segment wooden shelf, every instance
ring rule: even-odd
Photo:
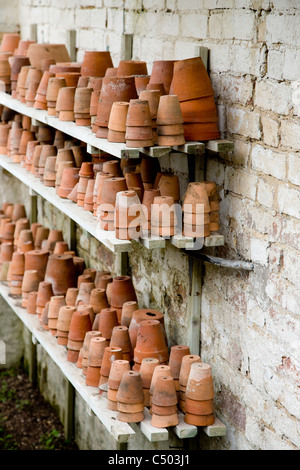
[[[99,419],[108,431],[115,439],[119,443],[125,443],[132,442],[135,436],[135,432],[131,425],[117,420],[117,412],[108,409],[105,388],[90,387],[85,384],[85,377],[82,373],[81,369],[67,360],[67,351],[66,347],[57,344],[57,339],[44,329],[36,315],[28,314],[26,309],[21,306],[21,297],[11,296],[9,292],[9,288],[5,282],[0,282],[0,294],[29,331],[32,335],[33,342],[41,345],[86,403],[88,410],[93,412]],[[179,412],[179,424],[171,428],[180,439],[186,439],[195,437],[200,429],[212,436],[224,435],[225,426],[217,419],[215,424],[206,428],[201,428],[185,423],[183,413]],[[145,419],[137,425],[140,430],[150,442],[157,442],[169,440],[169,430],[165,428],[159,429],[151,425],[151,416],[147,407],[145,410]]]

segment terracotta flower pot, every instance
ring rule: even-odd
[[[167,407],[177,405],[178,401],[173,377],[161,375],[157,377],[152,396],[152,404],[159,406],[165,406]]]
[[[166,362],[169,358],[169,354],[168,349],[165,338],[164,330],[161,324],[158,320],[145,320],[140,322],[137,336],[136,343],[134,350],[134,362],[141,364],[142,360],[146,357],[153,357],[159,359],[160,363]]]
[[[36,311],[39,317],[43,312],[46,304],[54,294],[51,283],[46,281],[40,281],[37,293],[36,306]]]
[[[36,250],[32,250],[25,253],[25,271],[30,270],[36,270],[38,274],[38,277],[40,282],[44,280],[49,254],[48,250],[38,249],[34,249]]]
[[[134,76],[135,80],[135,83],[136,89],[138,96],[140,95],[141,91],[146,90],[146,88],[149,83],[150,79],[150,75],[136,75]]]
[[[182,205],[184,213],[197,214],[205,214],[209,213],[211,209],[207,191],[205,183],[201,182],[197,182],[193,183],[189,183],[187,190],[183,198],[183,203]]]
[[[55,167],[56,163],[56,157],[52,156],[54,157],[48,157],[45,164],[44,170],[43,181],[46,187],[55,187],[56,175]]]
[[[126,404],[130,404],[143,403],[144,398],[143,393],[142,381],[140,373],[132,370],[128,370],[123,373],[118,390],[117,397],[118,402]]]
[[[117,311],[115,309],[111,308],[106,308],[101,310],[99,320],[99,331],[101,331],[103,337],[104,337],[108,340],[112,339],[111,338],[112,332],[114,327],[118,326],[119,322],[118,321]]]
[[[50,252],[53,252],[57,241],[63,241],[63,234],[61,230],[55,229],[50,229],[49,234],[47,238],[47,242],[46,247]]]
[[[129,107],[129,103],[127,102],[113,102],[111,110],[108,124],[108,128],[111,130],[125,133],[126,131],[126,121]]]
[[[98,331],[96,331],[91,330],[86,332],[83,343],[81,351],[82,364],[81,365],[83,370],[83,374],[85,375],[88,364],[88,360],[90,344],[92,338],[101,337],[101,333]]]
[[[129,327],[134,311],[138,310],[138,305],[137,301],[133,300],[135,301],[128,301],[123,303],[122,308],[121,319],[120,324],[129,328]]]
[[[0,246],[0,264],[11,261],[14,250],[14,246],[12,242],[5,242],[7,243],[2,243]]]
[[[106,347],[108,347],[108,343],[106,339],[104,337],[100,336],[96,336],[91,339],[88,354],[88,367],[94,367],[101,368],[102,361],[104,353]],[[99,373],[99,377],[98,382],[96,386],[98,386],[100,377],[100,370]]]
[[[129,327],[129,331],[132,347],[135,348],[138,331],[139,325],[142,321],[152,319],[158,320],[163,326],[164,328],[164,314],[161,312],[157,310],[153,309],[138,309],[140,310],[135,310],[132,315],[132,318]]]
[[[19,42],[21,39],[20,35],[17,33],[4,33],[2,37],[2,39],[0,47],[0,51],[3,52],[9,52],[13,54],[16,49],[18,48]]]
[[[186,355],[190,355],[190,350],[189,346],[183,345],[175,345],[171,347],[170,351],[169,364],[173,378],[179,380],[182,358]]]
[[[109,346],[104,349],[104,352],[101,365],[100,378],[99,385],[104,384],[102,383],[107,383],[111,367],[112,364],[114,360],[118,360],[123,359],[122,354],[122,350],[118,347]]]
[[[187,385],[190,372],[191,366],[194,363],[200,363],[202,362],[200,356],[196,355],[187,355],[182,358],[182,359],[179,377],[179,381],[180,385],[186,387]]]
[[[71,306],[75,306],[76,300],[79,290],[77,287],[71,287],[67,290],[65,298],[66,304],[66,305]]]
[[[89,303],[93,308],[95,314],[100,313],[102,309],[108,308],[109,306],[105,289],[97,288],[95,287],[91,292],[90,294]]]
[[[50,232],[49,228],[41,226],[42,227],[38,227],[36,234],[35,241],[35,248],[37,249],[41,249],[43,241],[48,239],[49,234]]]
[[[151,383],[154,371],[159,364],[160,364],[158,359],[156,358],[144,358],[142,361],[141,366],[139,371],[141,375],[143,388],[145,389],[149,389],[150,390]]]
[[[63,255],[56,255],[52,254],[49,257],[46,269],[45,276],[45,281],[51,282],[53,287],[53,291],[55,295],[65,295],[69,287],[76,287],[77,280],[75,271],[74,266],[73,257],[70,255],[61,254]]]
[[[76,306],[84,304],[85,305],[89,305],[89,303],[91,292],[95,287],[94,283],[92,282],[82,282],[79,287],[79,290],[78,295],[76,301]]]
[[[161,196],[169,196],[173,197],[175,203],[178,203],[180,199],[180,188],[179,179],[177,175],[172,174],[164,173],[161,177],[158,184],[158,188]]]
[[[122,359],[120,360],[114,360],[112,363],[108,379],[108,387],[112,390],[118,390],[119,388],[123,373],[130,370],[130,364],[128,360],[124,360]]]
[[[203,62],[199,56],[191,59],[179,60],[174,63],[174,67],[173,78],[171,88],[172,92],[177,95],[180,101],[186,101],[191,99],[195,99],[207,96],[213,96],[214,94],[210,79]]]
[[[113,67],[111,56],[109,51],[85,51],[81,67],[81,75],[84,77],[104,77],[107,69]]]
[[[24,274],[22,282],[22,294],[24,294],[24,293],[28,295],[29,293],[34,291],[38,291],[39,283],[39,279],[38,272],[35,270],[26,270],[28,271],[24,271]]]
[[[61,88],[66,87],[66,82],[65,78],[61,77],[50,77],[48,81],[46,96],[48,114],[51,115],[55,116],[56,115],[56,111],[55,109],[59,91]]]
[[[120,347],[122,350],[123,359],[131,362],[132,360],[133,355],[132,346],[130,341],[130,337],[128,332],[128,328],[125,326],[120,326],[118,325],[113,328],[110,340],[110,346],[113,346]]]
[[[149,83],[152,84],[158,83],[162,83],[164,86],[166,93],[169,94],[171,84],[173,76],[174,64],[175,61],[171,60],[158,60],[153,62],[153,65],[150,79]]]
[[[69,250],[68,242],[62,241],[57,241],[55,244],[53,254],[62,254]]]
[[[187,397],[193,400],[205,401],[214,399],[214,389],[212,376],[211,371],[211,365],[199,362],[194,364],[191,364],[190,371],[187,383],[186,393],[186,397]]]
[[[117,70],[117,76],[120,77],[124,76],[141,75],[146,75],[148,74],[146,62],[142,61],[132,60],[120,60],[119,63]]]
[[[73,315],[76,310],[77,309],[73,306],[68,305],[64,305],[59,308],[59,309],[57,321],[57,332],[63,332],[67,333],[69,332],[71,320]]]
[[[32,314],[36,314],[36,304],[38,292],[36,291],[31,291],[33,292],[29,292],[27,302],[27,313]]]
[[[81,312],[77,310],[73,314],[71,320],[69,329],[68,340],[74,341],[83,342],[87,332],[92,330],[92,325],[89,313],[85,311]]]

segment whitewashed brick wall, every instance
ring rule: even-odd
[[[207,179],[215,180],[220,186],[222,226],[227,246],[215,252],[221,256],[252,261],[255,265],[252,272],[237,271],[206,265],[203,290],[201,333],[201,358],[212,365],[215,382],[217,412],[228,428],[227,437],[205,441],[206,448],[235,449],[300,449],[299,425],[300,411],[299,379],[300,375],[299,333],[300,303],[299,280],[300,242],[300,163],[300,34],[300,0],[54,0],[23,0],[19,6],[19,23],[23,38],[30,37],[30,24],[37,23],[38,41],[66,42],[68,28],[77,30],[77,57],[80,61],[86,49],[110,49],[115,66],[121,58],[122,33],[134,34],[133,58],[147,61],[150,73],[153,60],[189,58],[195,56],[195,46],[206,46],[210,52],[209,69],[217,103],[225,107],[225,136],[237,142],[234,153],[211,157],[207,167]],[[142,251],[134,256],[140,285],[147,290],[151,289],[151,263]],[[168,253],[160,262],[156,259],[157,273],[171,296],[171,283],[165,277],[164,261],[171,258]],[[176,281],[176,270],[183,271],[179,255],[172,265],[172,281]],[[159,296],[156,282],[153,296]],[[184,287],[185,283],[181,272],[180,282]],[[9,8],[8,2],[0,2]]]

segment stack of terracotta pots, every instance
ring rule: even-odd
[[[56,169],[55,171],[57,157],[55,156],[48,156],[46,161],[45,164],[43,178],[44,185],[48,187],[55,187],[56,179]]]
[[[184,135],[186,140],[197,141],[216,139],[220,137],[217,112],[214,100],[214,93],[211,82],[202,60],[199,56],[191,59],[179,60],[174,63],[174,70],[170,93],[177,95],[180,102],[184,124]]]
[[[25,271],[24,269],[24,273],[22,281],[22,289],[21,287],[22,295],[22,306],[23,308],[27,308],[27,303],[29,295],[29,293],[35,291],[37,292],[38,290],[40,280],[39,279],[38,272],[35,270],[29,270]]]
[[[112,308],[116,310],[118,318],[119,324],[121,320],[122,308],[124,303],[130,301],[136,301],[137,299],[136,293],[133,285],[132,278],[129,276],[123,275],[125,276],[118,276],[114,277],[109,289],[109,302]]]
[[[85,194],[84,199],[83,209],[86,211],[94,212],[93,211],[94,206],[93,199],[94,189],[95,183],[95,179],[93,178],[91,179],[89,179],[87,185]]]
[[[75,94],[76,88],[74,87],[68,87],[67,86],[59,88],[56,104],[56,117],[61,121],[69,121],[73,122],[75,120],[74,109]]]
[[[79,178],[77,190],[77,205],[81,207],[84,207],[85,194],[86,194],[88,184],[90,180],[94,180],[94,174],[93,165],[95,165],[91,162],[83,162],[80,169],[79,174]]]
[[[136,192],[132,190],[128,190],[117,193],[115,209],[115,219],[114,221],[116,238],[128,240],[141,238],[143,234],[142,230],[145,220],[142,204]]]
[[[111,366],[107,384],[107,407],[112,410],[117,411],[117,395],[118,391],[122,378],[122,377],[125,372],[130,370],[130,364],[128,360],[114,360]]]
[[[102,359],[100,373],[99,387],[101,387],[101,385],[107,384],[112,364],[115,360],[121,360],[123,359],[122,350],[120,347],[114,346],[108,346],[106,347],[105,347]]]
[[[99,331],[95,331],[91,330],[86,332],[82,347],[80,351],[80,360],[77,361],[77,366],[82,369],[82,373],[85,377],[86,375],[88,364],[88,359],[90,344],[92,339],[97,337],[101,337],[101,332]]]
[[[87,332],[92,330],[92,325],[89,313],[88,311],[84,310],[81,311],[75,310],[72,316],[69,328],[68,336],[67,349],[67,360],[70,362],[76,363],[78,359],[80,351],[83,345],[84,339]]]
[[[141,375],[136,371],[130,370],[124,372],[121,380],[117,394],[117,419],[123,422],[131,423],[135,423],[140,422],[144,419],[144,399]]]
[[[59,311],[62,306],[65,306],[65,297],[62,295],[56,295],[58,296],[53,296],[51,297],[49,302],[48,317],[48,328],[51,334],[54,336],[57,334],[57,324]]]
[[[42,77],[43,73],[41,69],[33,68],[28,72],[25,84],[25,90],[26,88],[25,97],[25,102],[27,106],[32,107],[33,107],[35,100],[37,90]]]
[[[142,361],[141,366],[139,371],[141,376],[144,398],[144,406],[149,407],[150,407],[150,391],[151,383],[153,375],[155,369],[159,364],[159,360],[156,358],[144,358]]]
[[[158,143],[157,126],[157,113],[159,105],[160,99],[160,92],[156,90],[144,90],[140,92],[139,97],[140,100],[144,100],[148,101],[152,120],[152,125],[153,139],[154,143]]]
[[[87,368],[86,373],[86,385],[96,387],[98,387],[100,382],[101,370],[102,361],[104,353],[106,347],[108,347],[108,343],[106,339],[102,337],[99,331],[100,335],[92,338],[91,339],[88,352]]]
[[[179,423],[177,403],[178,403],[174,380],[173,377],[165,376],[159,376],[157,378],[152,397],[151,412],[152,410],[151,424],[156,427],[163,428],[171,426],[175,426]]]
[[[55,75],[49,71],[44,71],[41,79],[39,83],[38,87],[36,91],[35,99],[33,107],[37,109],[43,110],[47,110],[47,100],[46,98],[47,90],[49,79],[54,77]]]
[[[167,363],[169,359],[169,354],[168,347],[166,341],[164,329],[161,323],[157,320],[144,320],[139,325],[135,348],[134,349],[134,363],[133,370],[139,370],[143,359],[147,357],[153,357],[159,359],[161,365],[162,364]]]
[[[8,93],[12,92],[11,91],[11,69],[10,65],[9,60],[8,58],[1,58],[0,56],[0,78],[2,86],[4,85],[5,89],[0,90]]]
[[[125,133],[126,135],[126,123],[129,106],[129,102],[113,102],[111,110],[108,125],[108,134],[107,138],[109,142],[122,143],[126,143]]]
[[[186,423],[198,426],[208,426],[214,424],[215,420],[214,413],[214,389],[211,371],[211,367],[209,364],[201,363],[193,363],[191,367],[188,379],[186,391],[185,414],[184,419]]]
[[[131,99],[137,99],[137,93],[136,91],[134,77],[128,76],[118,77],[104,77],[103,79],[97,111],[97,116],[92,130],[95,132],[97,137],[102,138],[108,138],[108,126],[111,109],[114,102],[130,102]]]
[[[187,355],[190,355],[190,350],[189,346],[183,345],[173,345],[170,350],[169,364],[172,376],[173,377],[178,400],[180,399],[180,385],[179,381],[182,358]]]
[[[157,122],[158,145],[165,146],[176,146],[185,144],[183,123],[183,119],[179,101],[177,95],[165,95],[160,97],[159,106],[158,106],[156,122]]]
[[[126,122],[126,146],[134,148],[146,147],[150,147],[154,145],[152,126],[152,119],[150,109],[149,102],[145,100],[135,99],[130,100]]]
[[[1,123],[0,126],[0,155],[7,154],[7,145],[8,141],[9,133],[11,129],[11,124]]]
[[[187,190],[183,199],[183,235],[188,237],[199,238],[203,238],[210,235],[210,204],[205,182],[195,182],[193,183],[189,183]]]
[[[36,313],[38,318],[40,319],[44,313],[45,307],[47,303],[54,294],[51,283],[47,281],[41,281],[38,288],[36,302]]]
[[[52,116],[56,116],[56,104],[60,88],[66,87],[66,80],[62,77],[50,77],[48,81],[46,94],[47,108],[48,115]]]
[[[203,183],[205,183],[208,195],[210,208],[209,219],[209,226],[210,232],[214,232],[219,230],[220,228],[220,215],[219,211],[220,205],[220,198],[217,189],[216,183],[212,181],[206,181]]]
[[[100,97],[101,90],[103,77],[89,77],[88,87],[92,89],[90,101],[90,107],[89,112],[91,119],[91,123],[92,129],[97,115],[98,104]]]
[[[57,343],[60,345],[67,346],[68,340],[68,335],[73,314],[76,310],[75,306],[74,306],[67,305],[60,307],[56,324],[56,333]]]
[[[83,126],[91,126],[90,104],[91,100],[92,88],[86,87],[75,88],[74,105],[74,116],[76,125]]]
[[[179,403],[178,405],[180,410],[184,413],[185,413],[186,396],[186,392],[188,380],[190,372],[191,366],[194,363],[202,363],[201,359],[199,355],[192,355],[191,354],[183,356],[181,363],[180,371],[179,376]]]
[[[11,77],[10,75],[11,80],[11,91],[12,97],[16,99],[17,97],[17,90],[16,92],[18,76],[22,67],[25,66],[29,66],[30,64],[29,58],[24,55],[17,55],[11,58]]]
[[[25,85],[28,73],[30,69],[35,68],[31,65],[23,65],[21,68],[20,72],[19,72],[16,86],[15,95],[17,100],[23,103],[25,103],[25,98],[26,90]]]
[[[157,378],[161,376],[164,377],[172,377],[171,370],[170,366],[168,364],[164,364],[164,365],[159,364],[154,368],[151,380],[149,392],[149,409],[151,414],[152,408],[152,399],[157,380]]]
[[[24,253],[22,253],[15,251],[12,256],[12,259],[9,268],[9,272],[7,276],[9,289],[11,295],[22,295],[22,284],[24,273],[25,260]],[[10,225],[9,223],[5,225]]]
[[[176,234],[176,227],[178,220],[177,212],[176,207],[173,196],[158,196],[154,198],[151,210],[151,234],[157,236],[165,237],[168,238]]]
[[[114,223],[114,218],[115,208],[117,193],[128,190],[125,177],[112,177],[110,178],[104,178],[102,182],[101,188],[99,188],[98,196],[97,201],[98,206],[97,211],[98,218],[100,221],[100,229],[110,231],[114,231],[115,228]]]

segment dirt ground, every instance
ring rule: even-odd
[[[78,450],[76,444],[65,440],[63,427],[57,415],[51,405],[45,401],[38,389],[32,385],[22,368],[16,369],[0,370],[0,450]]]

